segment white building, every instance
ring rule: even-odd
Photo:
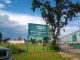
[[[77,31],[76,31],[72,33],[62,37],[60,39],[61,43],[60,41],[60,46],[63,51],[69,52],[73,53],[80,54],[79,50],[80,52],[80,30],[79,30]]]
[[[25,41],[23,40],[10,40],[6,43],[15,44],[25,44]]]
[[[62,37],[59,39],[63,42],[75,42],[80,43],[80,30],[79,30],[77,31],[76,31],[72,33]]]

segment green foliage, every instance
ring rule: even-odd
[[[49,38],[47,37],[43,37],[43,45],[46,46],[48,42]]]
[[[30,48],[32,51],[33,47],[32,49],[33,45],[34,44],[30,45],[29,49],[29,53],[28,54],[26,53],[17,54],[13,54],[13,60],[70,60],[68,58],[64,58],[60,56],[57,52],[58,51],[47,51],[49,52],[45,51],[44,52],[42,51],[43,49],[42,45],[38,45],[36,48],[37,51],[34,52],[33,50],[31,53]],[[38,52],[38,50],[39,50],[39,51]]]
[[[37,43],[36,42],[36,40],[31,38],[32,45],[33,44]]]
[[[29,53],[28,55],[25,53],[17,55],[17,54],[13,56],[13,60],[70,60],[70,59],[62,57],[56,52],[43,52],[45,53],[41,52],[32,52],[34,53]]]
[[[2,41],[5,43],[7,43],[10,39],[11,38],[7,38]]]
[[[52,34],[52,35],[55,41],[56,39],[57,41],[56,37],[57,39],[60,33],[60,29],[64,27],[64,26],[68,24],[68,22],[69,22],[74,19],[71,18],[76,17],[76,14],[80,12],[80,3],[74,3],[70,0],[55,0],[55,6],[51,5],[51,1],[49,0],[33,0],[32,3],[32,9],[34,12],[36,8],[39,8],[41,12],[41,14],[43,18],[46,22],[51,28],[50,27]],[[63,18],[63,19],[62,20],[62,18]],[[55,42],[56,44],[56,41]]]
[[[23,45],[19,45],[15,44],[17,45],[9,44],[5,44],[0,46],[9,48],[11,54],[17,54],[25,52],[27,50],[25,50]]]
[[[22,37],[18,37],[18,40],[22,40]]]
[[[42,40],[38,40],[37,43],[42,43]]]
[[[22,53],[26,51],[23,46],[15,45],[8,45],[7,47],[9,48],[12,54],[17,54]]]
[[[0,31],[0,45],[2,41],[2,33]]]
[[[55,45],[49,45],[49,50],[56,51],[60,51],[59,46]]]
[[[60,51],[60,49],[57,43],[54,43],[58,40],[53,40],[50,45],[50,47],[49,45],[50,50]]]
[[[26,52],[20,52],[19,54],[18,50],[21,49],[23,51],[25,50],[27,46],[25,45],[13,45],[9,44],[11,45],[5,44],[4,45],[0,45],[1,46],[7,47],[10,48],[11,53],[12,53],[13,50],[15,52],[12,54],[11,55],[12,59],[13,60],[69,60],[71,59],[61,57],[57,52],[58,51],[53,50],[55,51],[46,51],[46,49],[43,53],[43,46],[41,45],[37,45],[36,50],[38,50],[34,52],[33,50],[32,52],[33,48],[33,44],[31,45],[30,45],[29,49],[29,53],[27,54]],[[15,49],[13,49],[13,48],[14,48]],[[31,52],[30,50],[31,49]]]

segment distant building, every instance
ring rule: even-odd
[[[23,40],[10,40],[6,43],[15,44],[25,44],[25,41]]]
[[[80,50],[80,30],[76,31],[72,33],[67,35],[60,38],[60,45],[59,45],[63,51],[64,50],[72,53],[80,54],[79,52]]]
[[[72,33],[67,35],[60,38],[60,41],[65,42],[73,42],[80,43],[80,30],[76,31]]]

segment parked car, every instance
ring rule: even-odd
[[[0,47],[0,60],[12,60],[10,54],[9,49],[4,47]]]

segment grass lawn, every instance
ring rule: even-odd
[[[12,58],[13,56],[13,60],[70,60],[68,58],[64,58],[59,55],[58,52],[54,51],[48,51],[48,53],[45,49],[43,53],[42,45],[37,45],[35,49],[35,53],[34,50],[33,46],[34,48],[34,46],[31,45],[27,48],[29,48],[29,52],[27,54],[27,52],[19,54],[13,54]],[[25,47],[26,49],[26,46]]]
[[[61,57],[57,52],[33,52],[31,53],[27,53],[29,54],[25,53],[17,54],[13,55],[13,60],[69,60],[69,59]]]

